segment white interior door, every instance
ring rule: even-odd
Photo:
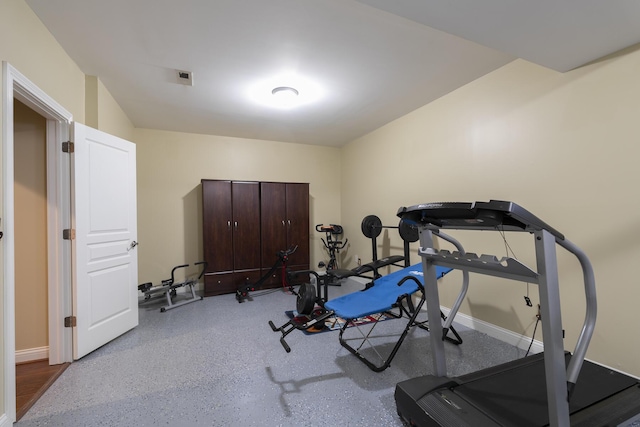
[[[73,359],[80,358],[138,325],[137,255],[136,190],[136,144],[74,122],[72,132],[74,147],[72,158],[72,223],[75,230],[75,238],[72,242],[73,262],[73,312],[76,319],[73,341]]]

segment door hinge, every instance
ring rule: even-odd
[[[74,240],[76,236],[75,229],[64,229],[63,232],[63,239],[66,240]]]
[[[74,316],[64,317],[64,327],[75,327],[77,326],[76,317]]]
[[[62,143],[62,151],[65,153],[74,153],[74,143],[69,141]]]

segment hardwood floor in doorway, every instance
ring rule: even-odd
[[[34,361],[16,364],[16,419],[20,420],[33,405],[64,371],[71,363],[50,366],[48,360],[44,360]]]

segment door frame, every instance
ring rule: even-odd
[[[62,319],[72,314],[71,297],[71,244],[62,240],[62,230],[70,227],[70,160],[68,155],[62,155],[61,142],[68,140],[70,125],[74,116],[7,62],[3,60],[2,67],[3,76],[2,117],[2,221],[0,228],[4,234],[2,241],[3,284],[4,292],[3,304],[4,370],[4,412],[13,423],[16,417],[15,358],[15,278],[14,215],[14,129],[13,99],[17,99],[41,115],[46,119],[47,195],[48,285],[49,361],[54,364],[72,361],[72,334],[70,328],[64,328]]]

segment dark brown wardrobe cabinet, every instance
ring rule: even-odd
[[[253,284],[269,271],[277,259],[277,253],[297,244],[298,248],[289,259],[287,267],[296,270],[309,270],[309,183],[286,183],[209,180],[202,179],[203,207],[203,243],[204,259],[209,264],[205,276],[205,296],[209,296],[235,292],[238,286],[248,282]],[[262,287],[276,287],[281,285],[281,271],[279,268]]]
[[[309,236],[310,232],[309,217],[309,185],[305,183],[283,183],[261,182],[261,246],[262,268],[263,274],[269,271],[278,258],[277,253],[282,250],[288,249],[294,246],[298,246],[297,250],[289,257],[287,268],[294,270],[309,270],[310,261],[309,250]],[[281,270],[274,273],[265,285],[282,285]]]

